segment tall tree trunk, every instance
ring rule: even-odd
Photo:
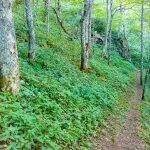
[[[120,5],[120,10],[122,17],[122,25],[121,23],[122,28],[122,32],[124,37],[126,37],[126,28],[124,18],[125,20],[124,15],[125,17],[125,13],[122,6],[122,1]]]
[[[113,19],[111,19],[110,24],[109,35],[108,33],[109,37],[108,35],[109,42],[108,40],[109,45],[108,43],[108,50],[107,48],[108,57],[107,59],[108,63],[109,66],[110,62],[110,53],[112,46],[111,47],[112,43],[112,23]]]
[[[149,55],[148,68],[146,72],[144,83],[142,96],[142,100],[146,99],[145,98],[145,94],[147,82],[149,80],[150,72],[150,55]]]
[[[109,12],[110,17],[109,21],[109,25],[108,38],[109,44],[108,47],[109,45],[107,52],[108,50],[108,66],[110,63],[110,53],[112,46],[111,48],[112,42],[112,27],[113,19],[112,8],[113,4],[113,0],[110,0],[110,9],[109,7],[110,14]]]
[[[91,17],[92,13],[92,7],[90,3],[89,12],[89,16],[88,29],[88,36],[89,50],[89,54],[91,57],[92,53],[92,36],[91,38],[92,32],[92,15]]]
[[[108,2],[111,0],[106,0],[106,10],[107,14],[106,19],[106,27],[105,36],[105,40],[103,49],[103,53],[102,51],[104,57],[106,57],[107,53],[108,45],[108,39],[109,25],[109,10],[110,6],[109,8],[110,3]]]
[[[144,0],[142,2],[141,15],[141,63],[140,76],[140,84],[143,85],[143,59],[144,45],[144,39],[143,41],[144,33]]]
[[[123,42],[126,47],[122,48],[122,55],[121,53],[122,57],[124,57],[125,59],[129,59],[130,51],[129,53],[128,40],[126,35],[126,31],[125,18],[125,11],[124,11],[122,6],[122,2],[121,0],[120,7],[120,12],[122,16],[121,28],[121,32],[123,35]]]
[[[15,93],[19,91],[19,73],[18,58],[18,54],[16,44],[16,40],[14,26],[12,12],[12,0],[1,0],[0,3],[0,90],[4,89],[12,93]]]
[[[50,19],[49,21],[50,9],[50,0],[45,0],[46,6],[46,24],[47,32],[51,31],[50,30],[50,21],[49,23]]]
[[[35,35],[33,21],[33,17],[32,13],[30,0],[25,0],[26,8],[26,16],[28,29],[29,39],[29,48],[28,57],[31,59],[35,59]]]
[[[91,44],[91,35],[88,34],[91,34],[91,13],[90,15],[91,11],[91,6],[92,0],[84,0],[84,10],[83,15],[81,19],[81,43],[82,47],[81,56],[81,69],[83,70],[87,70],[88,68],[88,64],[89,52]]]

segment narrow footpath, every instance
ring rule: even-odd
[[[103,134],[99,137],[95,139],[95,146],[91,149],[94,150],[146,150],[146,145],[144,141],[138,136],[138,131],[140,127],[140,123],[139,118],[140,120],[140,115],[138,109],[139,108],[137,108],[142,96],[142,88],[140,85],[140,74],[138,73],[137,72],[136,79],[134,93],[133,93],[129,102],[129,110],[127,114],[126,119],[123,125],[121,125],[121,130],[114,136],[116,136],[115,140],[111,140],[113,139],[111,133],[108,133],[109,131],[110,130],[102,131],[106,134]],[[113,126],[118,126],[117,124]]]

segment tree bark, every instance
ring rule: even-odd
[[[140,84],[143,85],[143,59],[144,45],[144,39],[143,41],[144,33],[144,0],[142,2],[141,15],[141,63],[140,76]]]
[[[83,70],[87,70],[88,68],[88,64],[89,52],[91,44],[91,35],[88,34],[91,34],[91,8],[92,0],[84,0],[84,10],[83,15],[81,19],[81,45],[82,49],[81,54],[81,69]]]
[[[107,10],[106,8],[107,13],[106,20],[106,26],[105,37],[105,41],[104,45],[103,50],[102,52],[104,57],[107,57],[108,61],[108,65],[109,64],[110,58],[111,42],[111,37],[112,27],[113,17],[112,10],[113,0],[107,0],[106,6]]]
[[[91,38],[92,32],[92,15],[91,17],[92,13],[92,7],[90,3],[89,12],[89,17],[88,30],[88,36],[89,50],[89,55],[92,55],[92,36]]]
[[[12,93],[15,93],[19,91],[19,72],[18,59],[18,55],[16,43],[16,39],[14,27],[12,12],[12,0],[1,0],[0,3],[0,90],[6,90]]]
[[[50,30],[50,22],[49,18],[50,14],[50,0],[45,0],[46,14],[46,29],[48,33]]]
[[[121,30],[121,31],[123,34],[123,42],[125,46],[126,44],[126,48],[122,48],[122,57],[126,59],[129,59],[130,52],[129,51],[128,40],[126,36],[126,31],[125,18],[125,11],[123,10],[122,1],[120,4],[120,12],[122,16]]]
[[[108,39],[109,25],[109,7],[110,9],[109,5],[109,3],[110,5],[109,0],[107,0],[106,3],[106,9],[107,13],[106,20],[106,26],[105,37],[105,41],[102,53],[103,53],[103,56],[106,57],[107,53],[108,43]]]
[[[29,48],[28,57],[33,60],[35,59],[35,35],[33,21],[33,17],[32,13],[30,0],[25,0],[26,8],[26,16],[28,29],[29,41]]]
[[[144,83],[142,96],[142,100],[146,99],[145,98],[145,95],[147,82],[149,80],[150,72],[150,55],[149,55],[148,68],[146,72]]]
[[[108,63],[109,66],[110,62],[110,53],[112,46],[111,48],[112,42],[112,27],[113,19],[112,8],[113,4],[113,0],[110,0],[110,8],[109,9],[110,13],[109,11],[110,18],[109,16],[110,21],[109,19],[109,25],[108,38],[109,45],[107,46],[109,46],[107,52],[108,50],[108,57],[107,59]]]

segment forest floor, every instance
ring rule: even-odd
[[[142,88],[140,85],[140,74],[138,73],[137,72],[134,92],[132,95],[129,100],[129,109],[127,113],[126,119],[125,119],[124,123],[122,123],[118,120],[120,119],[113,118],[109,118],[104,129],[102,131],[100,136],[92,139],[94,142],[95,143],[93,148],[91,149],[96,150],[144,150],[146,149],[146,145],[144,141],[138,136],[138,132],[140,128],[140,123],[139,118],[140,120],[140,114],[138,110],[138,105],[140,102],[142,94]]]

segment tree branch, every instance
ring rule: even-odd
[[[121,7],[120,9],[120,6],[119,6],[115,8],[112,14],[112,18],[119,10],[120,12]],[[131,9],[136,5],[134,5],[128,8],[123,7],[122,10],[127,10]]]
[[[63,30],[69,37],[71,39],[78,39],[76,36],[71,33],[68,32],[65,27],[64,28],[63,22],[58,13],[56,9],[54,7],[53,10],[56,16],[58,22],[60,26]]]

